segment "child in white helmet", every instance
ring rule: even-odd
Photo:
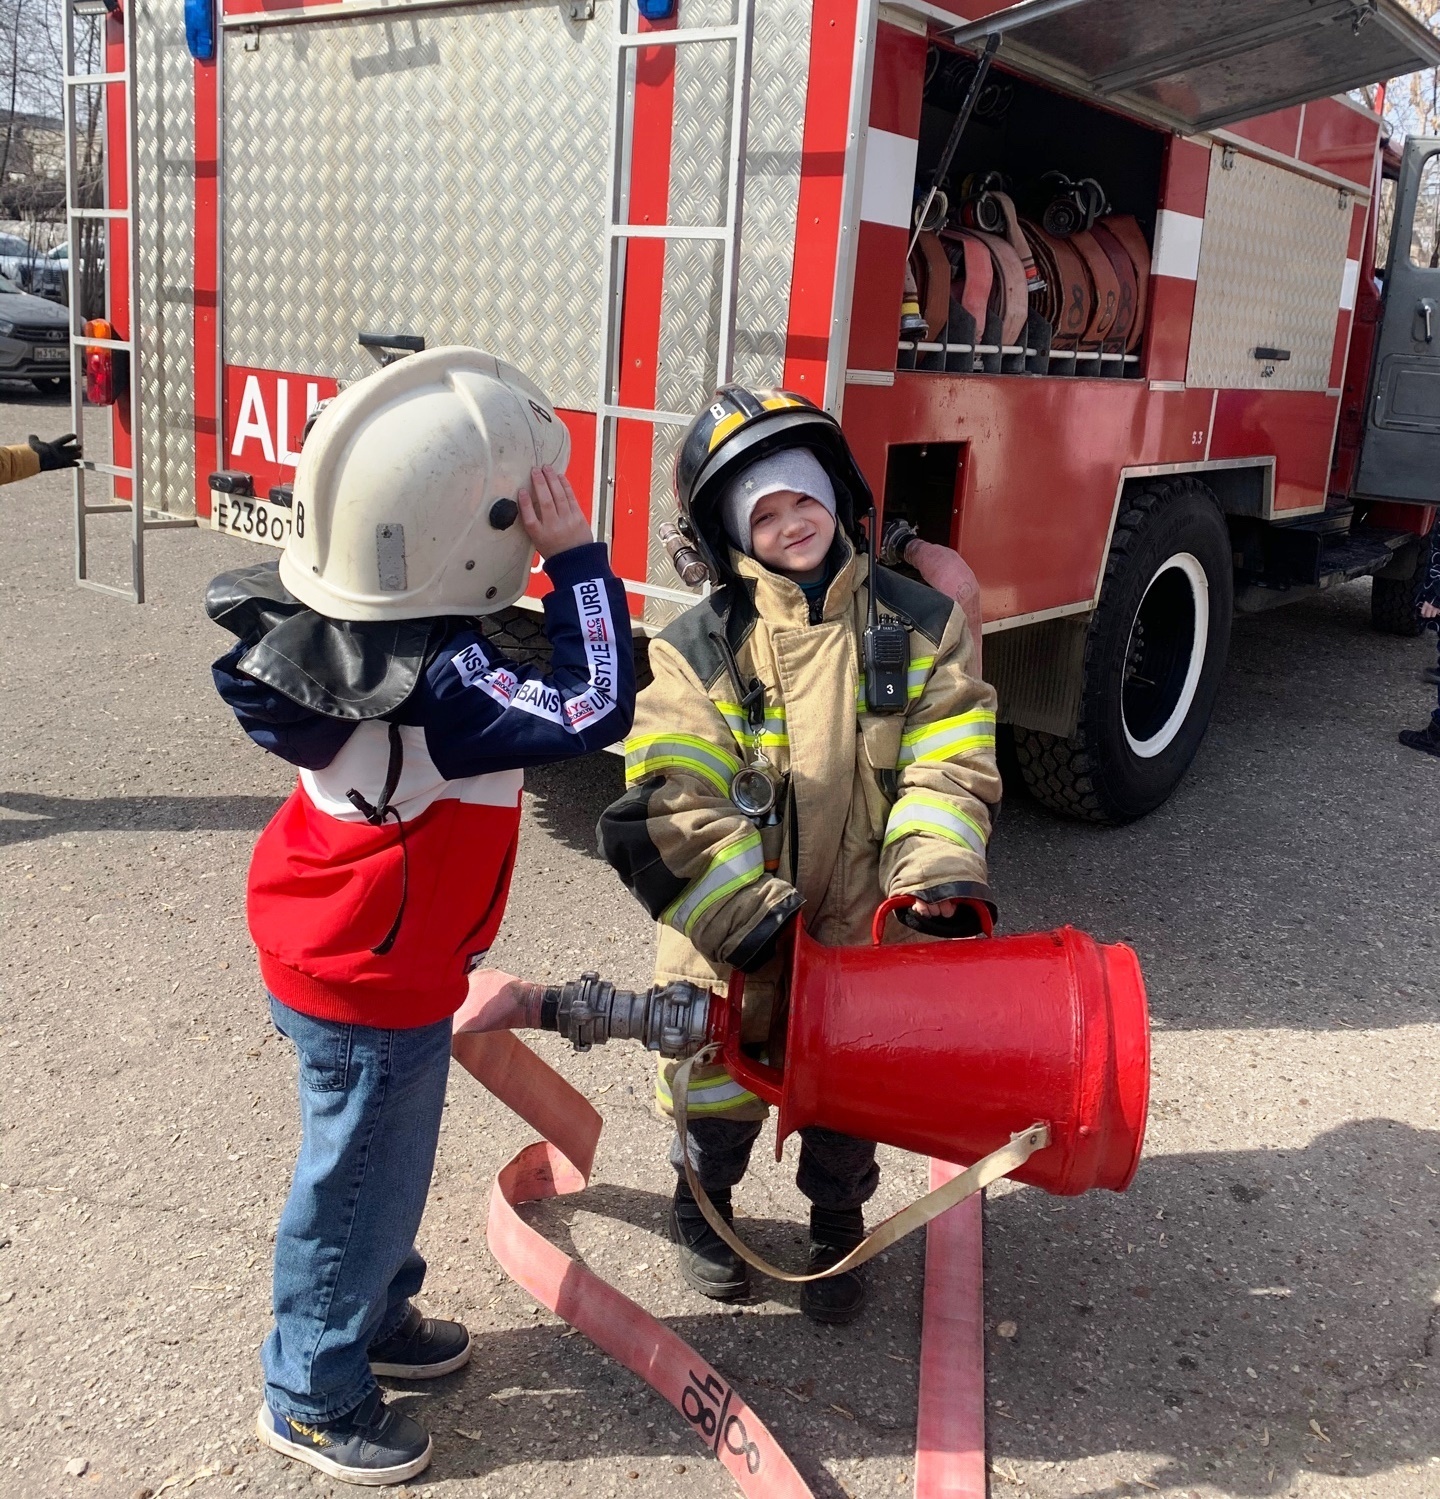
[[[240,639],[213,667],[217,688],[255,742],[300,767],[298,786],[258,839],[249,874],[248,914],[274,1021],[298,1051],[303,1144],[275,1239],[274,1326],[264,1346],[265,1398],[256,1420],[261,1441],[334,1477],[368,1485],[403,1482],[428,1466],[432,1440],[418,1421],[384,1403],[375,1376],[435,1379],[468,1361],[470,1336],[461,1324],[422,1317],[412,1304],[427,1269],[414,1244],[433,1168],[450,1055],[451,1020],[500,925],[515,857],[523,768],[590,752],[623,737],[632,721],[634,674],[626,597],[563,475],[569,439],[547,399],[515,369],[473,349],[440,349],[412,356],[347,389],[321,413],[303,447],[294,490],[293,533],[282,559],[217,577],[206,596],[209,615]],[[543,606],[554,660],[548,673],[507,661],[482,633],[480,617],[515,603],[538,549],[551,585]]]

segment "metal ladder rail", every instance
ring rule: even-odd
[[[127,355],[130,364],[131,432],[131,464],[127,467],[86,458],[74,469],[75,559],[77,584],[139,604],[145,599],[144,540],[146,530],[190,528],[194,521],[174,518],[146,519],[142,491],[143,470],[139,410],[141,344],[139,338],[140,268],[135,219],[135,194],[137,178],[137,142],[134,117],[135,29],[129,8],[121,12],[124,64],[121,71],[86,73],[76,73],[75,38],[78,21],[103,25],[111,13],[102,0],[65,0],[62,9],[62,116],[65,144],[69,303],[69,364],[72,430],[83,434],[84,402],[84,363],[89,349],[105,349]],[[89,338],[78,323],[77,269],[80,259],[79,226],[86,221],[125,222],[129,285],[129,339]],[[83,88],[107,89],[114,84],[123,88],[125,119],[125,207],[82,207],[78,202],[76,93]],[[90,576],[88,522],[93,515],[130,513],[131,587],[99,582]],[[131,500],[90,505],[84,491],[88,472],[130,482]],[[113,265],[112,247],[106,238],[106,264]],[[101,95],[106,112],[110,107],[109,95]]]
[[[723,245],[715,386],[723,385],[732,377],[736,332],[740,241],[742,228],[755,0],[736,0],[736,20],[732,25],[643,32],[627,30],[631,0],[615,0],[614,91],[612,98],[612,145],[606,195],[607,213],[603,290],[604,300],[593,507],[597,535],[609,541],[613,522],[617,424],[624,419],[684,429],[693,415],[618,404],[619,362],[627,243],[634,239],[712,241]],[[634,147],[627,86],[629,56],[639,47],[720,44],[733,43],[731,124],[724,223],[715,225],[630,224],[621,215],[628,211],[629,160]],[[693,604],[694,593],[647,583],[628,583],[633,592]]]

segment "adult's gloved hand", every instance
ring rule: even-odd
[[[28,444],[39,456],[41,472],[76,467],[82,456],[81,445],[76,434],[71,433],[49,441],[43,441],[33,434],[28,437]]]

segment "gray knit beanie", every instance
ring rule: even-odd
[[[814,453],[808,448],[797,447],[782,450],[757,460],[742,471],[731,484],[721,501],[721,514],[726,535],[736,549],[751,556],[751,519],[754,509],[763,497],[782,491],[791,491],[807,496],[822,505],[832,517],[836,515],[836,500],[832,482]]]

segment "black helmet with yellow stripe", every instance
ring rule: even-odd
[[[721,503],[731,482],[748,464],[782,449],[808,447],[823,465],[835,488],[838,523],[854,544],[863,545],[857,521],[873,507],[872,494],[852,455],[837,421],[802,395],[778,390],[753,390],[732,383],[721,388],[687,428],[676,459],[675,488],[681,514],[716,582],[730,578],[729,547],[722,522]]]

